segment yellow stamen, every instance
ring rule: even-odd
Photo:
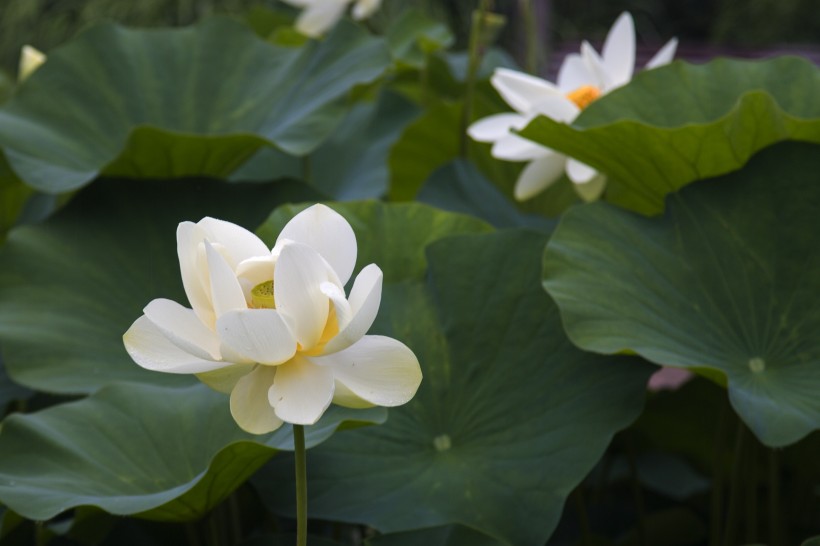
[[[566,94],[566,98],[568,99],[578,106],[581,110],[585,109],[587,106],[600,97],[601,93],[600,89],[594,86],[588,85],[584,85]]]
[[[257,284],[251,291],[251,304],[253,308],[274,309],[276,308],[274,296],[274,284],[272,280]]]

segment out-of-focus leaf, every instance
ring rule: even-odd
[[[49,54],[49,61],[22,85],[13,99],[0,109],[0,143],[13,170],[28,184],[45,192],[58,193],[78,188],[102,174],[135,178],[171,178],[187,176],[225,177],[263,146],[273,145],[293,155],[303,155],[315,149],[347,113],[347,97],[354,86],[377,80],[390,61],[385,43],[352,24],[340,24],[325,40],[297,48],[273,46],[256,37],[252,31],[234,20],[208,19],[193,27],[169,30],[129,30],[113,25],[97,26]]]

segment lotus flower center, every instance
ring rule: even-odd
[[[274,284],[273,279],[256,285],[251,291],[251,307],[263,309],[274,309],[276,308],[274,296]]]
[[[584,85],[572,91],[567,94],[566,97],[568,99],[579,107],[579,109],[583,110],[598,98],[601,96],[601,90],[597,87],[589,85]]]

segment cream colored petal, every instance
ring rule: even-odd
[[[224,345],[228,346],[234,352],[250,361],[268,365],[277,365],[287,361],[296,353],[296,342],[285,317],[276,309],[249,309],[241,311],[230,311],[219,317],[217,321],[217,331]]]
[[[589,181],[582,184],[572,184],[576,192],[584,201],[589,202],[596,200],[600,197],[604,190],[606,185],[606,176],[600,173],[599,173]]]
[[[645,67],[647,70],[659,67],[670,63],[673,59],[677,48],[678,42],[677,38],[673,38],[666,43],[648,62]]]
[[[359,342],[340,352],[312,359],[316,364],[331,370],[336,381],[345,385],[348,390],[363,400],[376,405],[391,407],[406,403],[414,396],[421,382],[422,374],[417,358],[409,348],[397,340],[382,336],[365,336]]]
[[[351,321],[353,314],[351,306],[346,297],[343,290],[335,284],[331,282],[325,282],[320,285],[320,289],[330,300],[334,308],[335,313],[338,326],[341,330]]]
[[[505,113],[491,116],[481,119],[472,124],[468,129],[468,135],[475,140],[482,142],[494,142],[510,134],[510,129],[523,129],[530,119],[519,114]]]
[[[622,86],[631,80],[635,64],[635,34],[634,21],[629,13],[624,12],[616,20],[608,34],[602,49],[602,58],[604,66],[611,79],[611,87],[617,87]]]
[[[377,265],[371,263],[361,271],[355,281],[348,300],[351,311],[351,318],[345,323],[340,322],[340,332],[324,346],[323,354],[328,354],[344,350],[360,340],[365,335],[372,325],[377,315],[380,306],[383,277],[383,273]]]
[[[354,6],[352,13],[353,18],[356,20],[362,20],[368,18],[378,10],[381,4],[381,0],[358,0]]]
[[[318,366],[306,358],[298,356],[289,362],[277,368],[273,384],[268,394],[270,404],[274,407],[277,416],[284,421],[295,424],[310,425],[315,424],[321,417],[331,402],[334,394],[334,379],[332,371],[324,367]]]
[[[376,405],[363,399],[358,396],[341,382],[335,380],[334,387],[334,395],[332,401],[333,404],[349,408],[360,409],[372,407]]]
[[[220,247],[231,269],[235,269],[240,262],[255,256],[266,256],[270,254],[266,244],[254,234],[241,226],[222,220],[206,217],[196,224],[206,233],[206,238],[214,245]]]
[[[335,25],[342,16],[350,0],[323,0],[309,5],[302,12],[298,18],[295,26],[298,31],[312,38],[318,38]]]
[[[566,156],[550,150],[549,153],[529,163],[520,174],[515,186],[514,193],[515,198],[520,201],[526,200],[531,198],[543,191],[559,179],[565,170],[566,160]]]
[[[224,368],[208,372],[197,373],[196,377],[209,387],[219,392],[230,394],[239,379],[252,371],[257,364],[234,364]]]
[[[151,301],[143,310],[145,315],[156,327],[160,329],[165,337],[184,351],[203,359],[210,360],[220,360],[219,339],[216,334],[202,323],[193,311],[173,301],[161,298]]]
[[[594,86],[597,87],[604,93],[608,92],[613,86],[611,77],[608,73],[600,56],[588,42],[584,41],[581,46],[581,54],[582,58],[594,80]]]
[[[568,123],[572,122],[579,115],[581,111],[577,105],[567,98],[563,96],[553,96],[545,99],[534,106],[534,112],[540,114],[547,116],[556,121]]]
[[[308,350],[314,347],[321,338],[328,318],[329,308],[329,299],[321,290],[322,283],[329,281],[326,263],[312,247],[298,243],[288,243],[281,249],[274,273],[274,296],[278,310],[287,317],[293,334],[303,349]]]
[[[568,158],[566,169],[567,176],[576,184],[585,184],[592,180],[598,173],[595,169],[573,158]]]
[[[547,148],[517,135],[510,134],[505,137],[496,141],[491,150],[493,157],[509,161],[528,161],[542,156],[549,151]]]
[[[589,68],[582,58],[580,54],[574,53],[567,55],[564,60],[558,73],[557,82],[558,87],[563,94],[568,93],[586,85],[596,85],[597,80],[590,72]]]
[[[138,365],[149,370],[180,374],[208,372],[229,366],[231,363],[206,360],[184,351],[164,336],[162,331],[145,316],[140,316],[123,336],[123,342],[128,353]]]
[[[24,45],[21,50],[18,72],[18,81],[21,82],[26,79],[46,61],[46,55],[30,45]]]
[[[181,222],[176,231],[177,244],[177,251],[183,285],[188,299],[195,313],[205,325],[212,328],[215,323],[215,317],[210,298],[210,284],[206,258],[202,244],[206,235],[203,229],[191,222]]]
[[[542,79],[520,72],[503,68],[497,68],[491,78],[491,83],[508,104],[521,114],[528,115],[533,104],[540,102],[545,97],[561,93],[556,86]]]
[[[247,303],[242,289],[232,269],[225,261],[222,255],[214,249],[207,239],[204,243],[206,252],[210,277],[211,297],[213,308],[217,319],[226,312],[247,309]]]
[[[314,249],[332,268],[338,276],[342,286],[346,284],[350,278],[355,266],[357,255],[357,246],[355,234],[352,228],[345,218],[331,208],[321,204],[317,204],[305,209],[288,222],[277,238],[277,244],[283,240],[289,240],[306,245]]]
[[[242,429],[253,434],[266,434],[279,428],[284,423],[276,415],[268,400],[268,392],[275,379],[277,368],[265,366],[257,366],[253,371],[240,378],[231,392],[230,401],[230,408],[233,418]]]

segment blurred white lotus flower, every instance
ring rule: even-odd
[[[148,369],[172,373],[194,373],[209,386],[230,394],[230,408],[235,421],[247,432],[262,434],[276,429],[284,422],[305,425],[316,423],[331,402],[347,407],[396,406],[412,399],[422,379],[419,364],[413,352],[401,342],[388,337],[365,334],[375,319],[381,302],[382,272],[374,263],[367,266],[358,274],[348,297],[343,290],[354,269],[358,246],[352,229],[345,219],[326,206],[316,204],[295,216],[282,230],[272,251],[250,231],[228,222],[206,217],[198,223],[182,222],[177,229],[177,246],[183,284],[192,310],[165,298],[151,301],[124,336],[125,348],[137,364]]]
[[[381,0],[282,0],[287,3],[303,10],[296,22],[296,29],[308,36],[314,38],[321,36],[341,19],[349,4],[354,3],[352,13],[353,19],[360,20],[368,18],[380,8]]]
[[[18,72],[18,81],[21,82],[28,78],[36,69],[46,61],[46,55],[30,45],[24,45],[21,50]]]
[[[582,43],[580,54],[571,54],[566,57],[559,71],[556,84],[516,71],[500,68],[495,71],[491,81],[496,90],[517,113],[498,114],[480,120],[471,125],[468,132],[471,137],[481,142],[493,142],[492,155],[498,159],[529,162],[517,180],[514,192],[517,200],[529,199],[544,190],[566,172],[579,194],[586,200],[595,200],[605,187],[605,176],[582,162],[514,134],[511,129],[520,130],[540,114],[561,122],[570,123],[594,100],[631,80],[635,61],[635,36],[633,19],[629,13],[623,13],[616,21],[607,36],[600,55],[587,41]],[[644,67],[649,69],[669,63],[674,56],[678,40],[672,38]]]

